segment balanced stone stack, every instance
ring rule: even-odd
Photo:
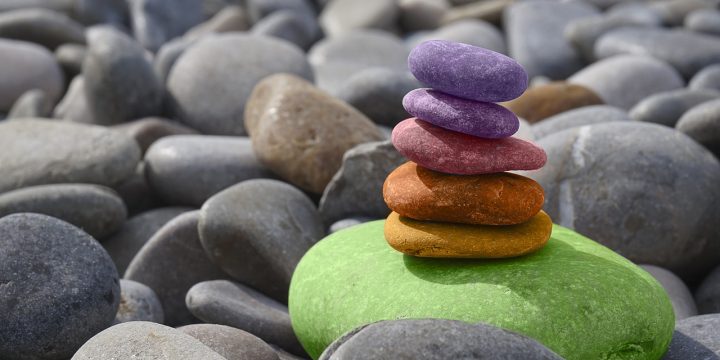
[[[529,254],[542,248],[551,236],[552,224],[550,217],[543,211],[544,192],[541,186],[532,179],[507,172],[515,170],[535,170],[541,168],[547,160],[544,150],[536,145],[511,136],[519,129],[519,120],[511,111],[495,103],[515,99],[527,89],[528,77],[522,66],[507,56],[485,49],[455,42],[435,40],[422,43],[413,50],[408,59],[410,70],[417,79],[431,88],[417,89],[408,93],[403,100],[404,108],[415,117],[402,121],[393,130],[392,141],[397,150],[411,160],[394,170],[386,179],[383,190],[385,202],[392,211],[385,224],[385,238],[393,248],[405,254],[422,257],[483,258],[506,258]]]

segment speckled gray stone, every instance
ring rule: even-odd
[[[119,31],[107,26],[101,26],[88,29],[88,51],[83,64],[82,72],[85,83],[85,94],[89,107],[98,123],[105,125],[115,124],[148,116],[158,115],[161,110],[163,91],[162,85],[155,76],[152,66],[146,57],[144,50],[140,45]]]
[[[137,253],[150,238],[168,222],[174,218],[185,212],[192,211],[192,208],[180,207],[165,207],[147,211],[132,217],[125,222],[120,230],[112,236],[103,240],[102,245],[106,249],[113,260],[120,274],[124,273],[128,265]]]
[[[684,27],[690,30],[711,35],[720,35],[720,11],[713,9],[698,9],[687,15],[684,20]]]
[[[704,67],[720,62],[720,38],[691,32],[683,30],[670,30],[658,28],[625,28],[611,31],[604,35],[595,44],[595,55],[599,58],[605,58],[620,54],[630,54],[651,56],[667,62],[677,69],[686,79],[690,78]]]
[[[157,296],[153,290],[146,285],[130,280],[120,279],[120,301],[117,313],[115,317],[114,324],[123,323],[133,321],[146,321],[158,323],[163,323],[164,317],[162,306]]]
[[[95,238],[100,239],[118,230],[124,222],[126,217],[126,209],[123,202],[114,191],[106,187],[87,184],[52,184],[26,187],[0,194],[0,217],[15,213],[21,213],[25,212],[43,214],[60,219],[80,228]]]
[[[338,91],[336,96],[357,109],[377,124],[387,125],[391,127],[403,120],[412,116],[403,108],[402,101],[403,97],[411,90],[422,87],[421,83],[414,78],[410,73],[394,71],[386,68],[371,68],[361,71],[349,78]]]
[[[503,33],[490,23],[481,20],[473,19],[466,19],[457,21],[446,25],[426,34],[414,38],[408,42],[408,46],[412,48],[418,45],[422,42],[430,40],[446,40],[459,42],[488,49],[499,53],[506,54],[507,50]]]
[[[635,105],[630,111],[630,115],[634,120],[657,123],[671,127],[674,127],[683,114],[690,109],[702,103],[715,99],[720,98],[720,91],[705,89],[690,89],[684,88],[681,89],[658,93],[652,95],[647,97]]]
[[[592,105],[571,110],[546,118],[532,125],[532,132],[536,139],[540,139],[551,134],[564,130],[575,127],[613,121],[627,121],[632,120],[625,110],[609,105]]]
[[[0,39],[0,80],[0,112],[7,112],[19,97],[27,91],[36,88],[44,91],[48,97],[49,101],[53,103],[59,99],[64,89],[64,76],[60,67],[52,54],[47,49],[35,44],[20,41]]]
[[[215,352],[193,337],[170,327],[150,322],[140,321],[135,321],[115,325],[99,333],[82,346],[71,360],[125,359],[151,359],[196,360],[200,359],[207,360],[227,360],[222,356]]]
[[[430,360],[453,359],[466,359],[470,360],[493,359],[561,360],[561,357],[531,338],[506,330],[481,323],[472,324],[455,320],[431,319],[404,319],[377,322],[354,329],[343,335],[329,346],[318,359],[323,360],[364,359],[368,360],[401,359],[399,358]]]
[[[44,46],[51,50],[53,50],[62,44],[69,43],[77,43],[81,44],[85,43],[85,36],[83,26],[62,13],[48,9],[34,8],[29,8],[0,13],[0,37],[36,43]]]
[[[174,135],[183,135],[198,134],[196,131],[181,124],[164,118],[156,117],[148,117],[122,124],[116,125],[112,128],[121,132],[135,139],[143,153],[156,141],[164,137]]]
[[[698,310],[695,301],[690,291],[684,282],[669,270],[653,265],[639,265],[649,273],[660,283],[667,293],[672,303],[676,321],[698,315]]]
[[[518,61],[524,67],[530,78],[539,75],[544,75],[556,80],[563,79],[582,68],[584,64],[580,56],[571,45],[563,36],[564,27],[573,20],[597,14],[597,10],[590,5],[580,2],[533,1],[531,2],[519,2],[509,6],[504,13],[504,21],[509,51],[509,55]]]
[[[668,351],[662,359],[665,360],[713,360],[720,359],[720,325],[720,314],[707,314],[688,318],[678,321]]]
[[[720,181],[720,163],[711,153],[680,132],[660,125],[628,121],[603,123],[569,129],[540,139],[538,145],[545,149],[549,160],[542,169],[528,174],[545,188],[545,210],[557,224],[572,228],[637,263],[654,264],[671,270],[690,284],[719,263],[715,255],[720,249],[720,230],[715,224],[720,215],[720,189],[717,185]]]
[[[212,260],[239,281],[251,286],[280,301],[286,302],[289,284],[294,268],[307,250],[325,235],[324,227],[315,206],[309,198],[298,189],[284,182],[266,179],[246,180],[224,190],[213,196],[203,205],[198,230],[203,247]]]
[[[720,99],[716,98],[715,100],[704,102],[696,106],[685,112],[676,125],[676,129],[686,134],[718,156],[720,156]]]
[[[18,98],[8,113],[7,118],[10,119],[33,118],[48,118],[52,110],[53,105],[49,100],[43,90],[37,89],[33,89],[27,91]]]
[[[269,343],[275,344],[293,353],[304,355],[304,351],[298,341],[292,329],[286,306],[244,285],[235,282],[223,280],[201,282],[192,287],[188,293],[186,300],[187,307],[197,317],[207,322],[230,326],[247,331]]]
[[[131,176],[139,161],[140,151],[135,141],[128,137],[101,127],[44,120],[29,119],[21,121],[7,121],[0,124],[0,144],[4,144],[0,156],[0,193],[27,186],[55,183],[91,183],[112,186]]]
[[[708,274],[697,289],[695,294],[695,298],[698,308],[700,314],[720,313],[720,267],[716,267],[713,271]]]
[[[592,90],[604,100],[606,104],[619,107],[628,110],[643,99],[653,94],[678,89],[684,87],[684,81],[678,72],[668,64],[660,60],[651,57],[638,55],[619,55],[596,62],[573,75],[567,80],[571,83],[582,85]]]
[[[171,69],[168,81],[168,90],[173,98],[175,114],[181,122],[206,134],[227,135],[246,135],[243,122],[245,104],[256,84],[265,77],[271,74],[280,72],[294,74],[312,80],[312,71],[301,50],[288,42],[276,39],[235,33],[226,33],[207,37],[188,48]],[[234,94],[230,98],[227,94]]]
[[[77,228],[63,221],[44,215],[23,213],[11,215],[0,219],[0,307],[0,339],[0,357],[7,359],[61,359],[70,357],[87,339],[111,324],[118,307],[120,291],[117,272],[109,256],[93,238]]]
[[[161,301],[165,317],[165,323],[171,326],[184,325],[197,322],[185,306],[185,297],[188,290],[196,283],[207,280],[220,279],[228,277],[208,259],[203,250],[198,237],[197,225],[199,218],[199,211],[192,211],[180,215],[167,223],[159,230],[153,236],[140,250],[133,259],[125,272],[124,278],[142,283],[153,289]]]
[[[157,142],[150,148],[145,157],[145,173],[151,188],[169,204],[201,206],[211,196],[224,189],[245,180],[256,178],[271,178],[275,176],[257,161],[250,139],[244,137],[185,135],[166,137]]]
[[[272,347],[259,338],[245,331],[228,326],[213,324],[196,324],[184,326],[177,329],[199,340],[204,344],[227,359],[228,360],[279,360],[278,356]]]
[[[393,146],[389,141],[361,144],[345,152],[342,166],[327,186],[320,201],[319,211],[324,223],[328,226],[336,221],[350,217],[359,216],[365,216],[373,218],[385,218],[390,212],[382,197],[382,189],[385,179],[393,170],[407,161]]]
[[[332,37],[349,33],[356,29],[379,29],[392,32],[397,30],[398,20],[400,13],[398,5],[395,1],[379,0],[367,0],[360,2],[353,0],[332,0],[323,10],[320,15],[320,23],[326,35]]]
[[[708,66],[699,71],[689,82],[688,87],[692,89],[712,89],[720,91],[720,64]]]
[[[192,0],[128,0],[130,8],[131,26],[135,38],[148,50],[157,51],[163,44],[172,39],[183,35],[187,30],[203,21],[202,6],[202,1]]]

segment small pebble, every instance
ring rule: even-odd
[[[52,51],[62,44],[85,44],[85,36],[83,26],[62,13],[47,9],[35,8],[28,8],[0,13],[0,38],[19,40],[35,43],[44,46]]]
[[[52,105],[43,90],[37,89],[33,89],[26,92],[18,98],[10,110],[7,115],[7,119],[39,118],[45,118],[49,117],[52,110]]]
[[[602,99],[592,90],[585,86],[581,85],[558,81],[532,87],[516,99],[510,101],[502,104],[515,114],[531,123],[535,123],[552,116],[562,113],[566,111],[593,105],[600,105],[604,103]]]
[[[685,112],[677,123],[676,129],[689,136],[715,154],[720,157],[720,98],[716,97],[715,100],[704,102],[696,106]]]
[[[37,89],[44,91],[50,103],[57,101],[62,95],[64,84],[64,75],[53,55],[46,49],[38,45],[22,41],[0,39],[0,78],[4,80],[0,84],[0,113],[9,111],[18,98],[28,90]]]
[[[348,33],[355,29],[379,29],[388,31],[392,31],[396,30],[397,25],[400,14],[400,9],[395,1],[379,0],[366,0],[362,2],[358,2],[355,0],[334,0],[325,7],[320,15],[320,23],[324,31],[330,38]]]
[[[689,89],[685,88],[655,94],[647,97],[634,106],[630,111],[630,115],[634,120],[657,123],[671,127],[675,127],[679,119],[690,109],[702,103],[715,99],[720,98],[720,91],[705,89]]]

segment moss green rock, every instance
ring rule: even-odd
[[[375,221],[336,232],[315,245],[303,258],[295,271],[290,288],[289,307],[293,328],[308,353],[315,358],[334,340],[353,328],[380,320],[410,318],[438,318],[487,323],[532,337],[567,359],[659,359],[665,352],[672,336],[675,320],[670,300],[661,286],[645,271],[603,246],[570,230],[556,225],[551,238],[543,249],[533,254],[518,258],[498,260],[432,259],[406,256],[390,248],[383,236],[383,221]]]

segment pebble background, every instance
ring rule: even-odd
[[[547,152],[547,164],[540,170],[518,172],[544,187],[543,209],[555,222],[596,241],[642,267],[662,285],[673,306],[677,328],[664,359],[720,359],[720,79],[720,0],[0,0],[0,359],[308,359],[295,335],[288,309],[288,293],[295,268],[305,253],[326,235],[389,216],[382,192],[383,181],[393,170],[416,155],[409,143],[397,150],[390,142],[391,130],[417,132],[423,104],[433,103],[427,82],[459,81],[448,57],[433,60],[444,65],[414,77],[407,56],[427,40],[449,40],[485,48],[514,58],[528,73],[528,87],[486,111],[506,127],[479,127],[462,102],[440,109],[446,116],[427,120],[450,126],[454,117],[480,135],[515,133],[515,113],[520,124],[513,146],[526,153],[520,168],[535,169],[540,147]],[[322,359],[456,358],[560,358],[540,341],[488,325],[426,319],[379,322],[350,331],[326,349]],[[424,138],[423,146],[463,147],[450,133]],[[478,94],[472,83],[464,84],[466,99]],[[584,287],[593,287],[578,273],[570,275]],[[515,163],[496,164],[495,170],[518,168]],[[478,161],[454,167],[489,165]],[[665,310],[647,309],[648,317]]]

